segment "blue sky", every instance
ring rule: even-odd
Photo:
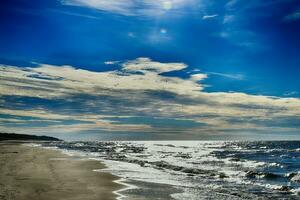
[[[250,2],[238,0],[221,1],[195,0],[116,0],[112,1],[98,0],[12,0],[1,3],[0,12],[0,71],[0,127],[3,131],[55,135],[63,138],[132,139],[236,139],[253,138],[257,139],[270,138],[289,139],[300,138],[300,59],[299,55],[300,43],[300,3],[296,0],[254,0]]]

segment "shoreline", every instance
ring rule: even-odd
[[[96,200],[112,200],[119,199],[122,195],[117,192],[123,190],[125,185],[119,183],[120,178],[107,172],[100,172],[100,170],[105,168],[105,165],[99,161],[83,158],[85,157],[67,155],[59,150],[36,147],[22,144],[28,144],[28,142],[1,141],[0,146],[0,199],[31,199],[56,200],[60,199],[69,200],[83,199]]]
[[[116,200],[122,200],[122,199],[127,197],[126,195],[122,194],[122,192],[133,189],[137,189],[138,187],[134,185],[126,183],[125,181],[127,181],[123,178],[120,178],[120,179],[113,181],[116,183],[125,187],[119,189],[115,191],[112,192],[117,195],[117,196]]]

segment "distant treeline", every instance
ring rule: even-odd
[[[60,139],[54,137],[44,136],[29,135],[25,134],[6,133],[0,133],[0,141],[7,140],[31,140],[48,141],[60,141]]]

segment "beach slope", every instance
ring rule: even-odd
[[[0,147],[0,200],[12,200],[16,199],[21,200],[35,200],[39,199],[46,200],[99,200],[105,200],[116,199],[116,195],[112,192],[118,190],[121,186],[113,182],[117,177],[107,173],[94,172],[93,169],[100,169],[104,167],[99,161],[89,160],[67,156],[58,151],[26,146],[17,143],[1,142]]]

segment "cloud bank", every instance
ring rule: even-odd
[[[211,75],[203,73],[192,74],[187,78],[163,75],[164,73],[178,71],[186,69],[187,65],[183,63],[163,63],[154,61],[149,58],[136,58],[138,59],[116,63],[106,62],[110,65],[114,64],[121,65],[119,70],[99,72],[77,69],[71,66],[56,66],[42,64],[35,68],[0,65],[0,129],[7,131],[22,132],[30,131],[36,133],[65,133],[104,132],[119,132],[149,134],[177,138],[198,138],[202,134],[220,134],[227,132],[261,131],[270,133],[275,132],[296,132],[300,130],[300,100],[296,98],[283,98],[241,93],[215,92],[205,92],[205,86],[202,82]]]

